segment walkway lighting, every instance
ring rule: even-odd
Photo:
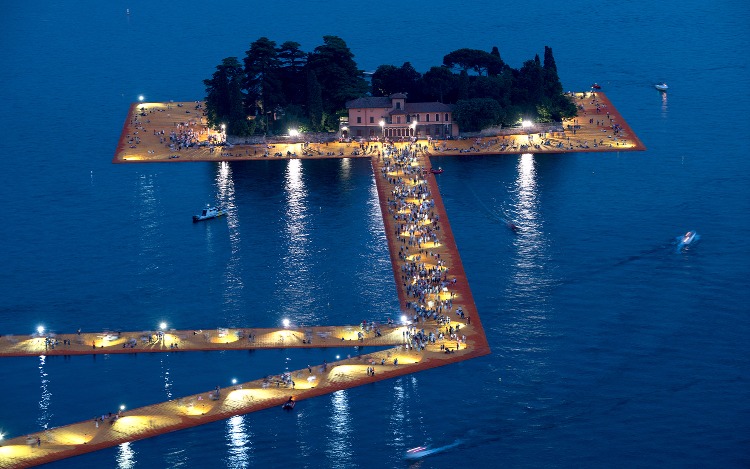
[[[523,120],[522,123],[522,127],[525,128],[531,127],[533,125],[531,121],[527,120]]]
[[[144,97],[143,95],[139,95],[138,98],[139,101],[142,102],[144,101]]]
[[[165,322],[161,322],[159,326],[162,331],[166,330],[167,326],[167,323]]]
[[[45,329],[44,326],[40,325],[37,327],[37,331],[39,335],[41,335],[43,334]]]
[[[290,320],[286,318],[282,320],[282,323],[284,328],[288,328],[290,325]]]
[[[299,131],[296,129],[289,129],[288,134],[289,132],[290,137],[296,138],[295,137],[299,136]]]
[[[232,379],[232,384],[235,385],[237,384],[237,379],[235,378]]]
[[[120,411],[124,411],[126,407],[124,404],[121,404],[119,408]]]
[[[408,320],[407,316],[406,315],[402,315],[401,318],[401,322],[404,324],[406,324]]]

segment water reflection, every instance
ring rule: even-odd
[[[514,257],[513,283],[509,287],[513,295],[527,305],[543,305],[544,295],[543,287],[547,284],[545,265],[548,260],[547,250],[548,240],[543,230],[543,221],[540,214],[536,171],[534,154],[523,154],[519,160],[517,169],[518,173],[515,185],[515,193],[514,212],[521,230],[514,241],[516,251]],[[534,306],[533,309],[542,308],[539,312],[543,314],[543,306]]]
[[[661,114],[662,118],[666,118],[668,113],[668,108],[667,93],[662,91],[661,96],[662,101],[661,108]]]
[[[117,454],[116,459],[117,465],[119,469],[131,469],[135,466],[136,462],[135,455],[136,454],[132,447],[131,442],[126,442],[119,445]]]
[[[159,224],[161,219],[158,208],[159,199],[157,195],[155,175],[140,174],[137,183],[136,198],[134,202],[134,211],[139,222],[140,246],[139,258],[144,262],[143,269],[145,274],[158,270],[161,263],[161,259],[163,250],[160,247],[161,236],[159,236]]]
[[[40,359],[39,365],[38,367],[40,375],[40,388],[41,392],[39,404],[40,413],[37,422],[41,428],[45,429],[45,430],[49,428],[51,417],[50,404],[51,406],[51,393],[48,388],[49,382],[48,375],[45,370],[46,356],[43,355],[39,357]]]
[[[332,436],[327,439],[327,445],[326,454],[329,460],[328,467],[354,467],[352,444],[353,432],[348,400],[346,391],[342,390],[336,392],[331,395],[331,399],[333,406],[333,412],[330,419],[329,426]]]
[[[167,399],[172,399],[172,388],[173,384],[170,375],[170,368],[166,362],[169,358],[171,354],[160,354],[161,356],[160,362],[161,366],[161,370],[162,378],[164,382],[164,388]]]
[[[403,447],[406,437],[404,430],[406,427],[408,409],[405,392],[403,385],[404,378],[399,378],[393,388],[393,396],[394,400],[391,409],[389,421],[389,426],[393,434],[393,443],[398,447]]]
[[[244,468],[249,466],[249,457],[251,439],[246,429],[245,415],[238,415],[230,418],[227,422],[227,435],[228,457],[227,466],[230,468]]]
[[[284,186],[286,200],[285,229],[287,253],[283,260],[283,272],[278,281],[283,296],[287,299],[284,303],[290,305],[293,310],[283,311],[295,323],[310,323],[314,319],[308,312],[314,296],[310,294],[312,282],[308,265],[310,261],[309,250],[310,243],[309,234],[309,227],[308,192],[303,179],[302,162],[293,158],[287,162]]]
[[[342,181],[349,181],[351,178],[351,159],[347,158],[340,159],[339,170],[339,176]]]
[[[224,287],[223,292],[224,302],[234,322],[241,324],[244,320],[242,316],[243,307],[241,303],[244,284],[241,267],[242,263],[241,248],[241,236],[239,216],[235,198],[235,186],[231,166],[228,162],[222,162],[218,164],[216,177],[217,197],[219,204],[227,213],[227,224],[229,231],[230,253],[224,274]]]

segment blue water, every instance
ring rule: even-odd
[[[258,36],[297,41],[311,51],[326,33],[344,37],[363,70],[410,61],[420,71],[440,63],[444,54],[460,47],[499,48],[503,59],[515,67],[552,45],[564,88],[579,91],[598,81],[649,150],[640,153],[441,158],[440,188],[493,353],[487,357],[301,402],[292,414],[269,410],[57,462],[49,467],[406,467],[403,451],[418,445],[444,446],[461,437],[465,442],[453,450],[431,456],[413,467],[747,467],[750,463],[750,253],[750,168],[745,114],[749,107],[750,6],[745,2],[647,2],[511,3],[476,1],[466,10],[453,3],[384,1],[367,12],[340,0],[230,5],[184,0],[180,2],[36,2],[5,4],[0,22],[2,199],[6,213],[0,232],[0,333],[30,334],[40,322],[53,330],[150,329],[163,320],[176,329],[277,325],[285,316],[300,324],[343,324],[392,315],[398,306],[369,162],[360,160],[128,165],[110,164],[128,106],[139,93],[154,101],[202,99],[202,83],[224,56],[241,55]],[[93,357],[2,359],[0,432],[15,436],[92,417],[125,404],[131,408],[315,363],[351,349]],[[213,200],[229,207],[228,218],[194,226],[189,216]],[[693,228],[702,239],[678,254],[673,238]],[[522,230],[514,236],[499,219],[513,218]],[[659,80],[670,84],[665,98],[651,86]]]

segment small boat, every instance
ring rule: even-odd
[[[192,219],[194,223],[197,222],[215,218],[225,215],[225,213],[222,209],[218,209],[215,207],[207,207],[203,209],[200,215],[193,215]]]
[[[597,83],[593,83],[591,86],[592,89],[599,90],[601,89],[601,86]]]
[[[287,410],[291,410],[295,408],[296,402],[292,396],[282,405],[282,409]]]
[[[432,168],[431,167],[430,172],[434,174],[440,174],[444,172],[444,170],[440,167],[436,168],[438,169]]]
[[[696,231],[691,230],[684,234],[676,238],[677,242],[677,252],[697,241],[700,237]]]
[[[660,91],[666,91],[668,90],[668,86],[667,84],[662,82],[654,85],[655,88]]]

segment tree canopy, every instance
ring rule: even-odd
[[[376,68],[369,85],[344,40],[336,36],[324,36],[321,44],[308,53],[301,50],[299,42],[287,41],[280,45],[264,36],[251,43],[240,64],[236,57],[224,58],[210,79],[205,80],[207,114],[210,125],[217,127],[225,123],[230,134],[243,135],[284,132],[292,126],[311,131],[332,131],[338,129],[338,116],[343,115],[346,101],[367,95],[386,96],[396,93],[406,93],[410,102],[436,101],[455,105],[454,117],[462,130],[471,131],[494,125],[515,123],[522,118],[540,121],[558,120],[576,115],[576,108],[563,94],[552,49],[545,45],[543,62],[537,55],[517,69],[511,68],[502,60],[498,47],[493,47],[490,52],[465,48],[455,50],[443,56],[443,65],[432,67],[422,75],[407,61],[400,66],[384,64]]]

